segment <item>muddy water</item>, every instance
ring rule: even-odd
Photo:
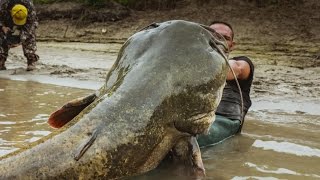
[[[310,78],[311,85],[302,87],[294,81],[282,80],[283,76],[276,77],[278,72],[288,73],[287,69],[283,67],[286,71],[278,71],[277,66],[270,82],[264,79],[268,79],[258,72],[257,80],[261,80],[262,84],[256,84],[253,88],[253,105],[248,114],[242,134],[236,136],[214,145],[202,148],[203,158],[207,173],[206,179],[313,179],[320,179],[320,143],[319,139],[320,125],[320,102],[316,98],[319,94],[317,84],[320,80],[315,76]],[[46,123],[49,114],[68,100],[88,94],[93,90],[78,89],[84,87],[95,90],[101,83],[93,83],[86,81],[77,81],[70,79],[51,79],[47,77],[42,81],[37,75],[37,79],[25,79],[29,74],[20,75],[12,75],[13,79],[25,81],[16,81],[0,79],[0,156],[20,148],[29,143],[49,134],[52,130]],[[94,69],[104,67],[110,67],[116,56],[114,52],[105,51],[108,47],[81,45],[76,45],[76,51],[68,44],[51,44],[40,48],[45,64],[69,66],[73,68],[88,68]],[[184,173],[174,167],[162,167],[146,174],[132,179],[195,179]],[[269,91],[264,94],[258,87],[266,88],[262,83],[267,83],[271,87],[276,88],[280,91]],[[305,97],[297,94],[291,89],[287,90],[288,84],[302,92],[313,91],[309,95],[304,93]],[[271,86],[278,78],[284,88]],[[301,69],[289,70],[294,73],[305,74]],[[36,83],[28,80],[57,84],[63,86]],[[258,57],[258,53],[252,51],[247,53],[254,57]],[[64,55],[55,56],[63,51],[65,55],[71,53],[77,57]],[[320,71],[313,68],[310,74],[315,74]],[[278,96],[283,90],[287,96]],[[70,62],[78,60],[83,63],[78,64]],[[109,55],[106,62],[103,58],[105,54]],[[87,61],[89,59],[95,59],[94,63]],[[274,94],[267,95],[271,92],[279,92]],[[64,87],[64,86],[72,86],[78,88]],[[87,58],[80,59],[86,55]],[[259,65],[264,61],[260,60]]]
[[[316,101],[302,102],[306,110],[309,106],[314,109],[309,112],[305,112],[293,103],[287,107],[286,105],[288,100],[283,103],[276,101],[262,101],[256,100],[246,119],[244,128],[241,135],[237,135],[222,142],[202,148],[202,155],[206,169],[207,175],[205,179],[231,179],[235,180],[252,179],[293,179],[297,180],[306,179],[320,179],[320,143],[319,139],[320,125],[320,103]],[[176,170],[177,167],[168,166],[153,171],[145,175],[133,178],[141,180],[148,179],[196,179]],[[295,111],[296,107],[301,110]]]
[[[3,79],[0,79],[0,156],[8,153],[23,147],[29,143],[37,140],[44,136],[50,134],[53,129],[49,127],[46,122],[51,112],[61,106],[66,102],[75,98],[90,94],[91,90],[77,89],[73,88],[58,86],[44,84],[28,81],[15,81]]]
[[[320,178],[320,144],[319,140],[320,118],[320,104],[316,101],[304,102],[305,110],[293,104],[286,106],[287,102],[283,103],[280,101],[270,101],[255,99],[254,105],[248,115],[244,129],[242,134],[226,140],[213,146],[202,148],[203,157],[207,173],[207,179],[303,179],[316,179]],[[47,125],[46,121],[50,113],[67,101],[82,96],[89,94],[93,90],[88,90],[44,84],[27,81],[16,81],[0,79],[0,148],[0,156],[20,148],[29,143],[37,140],[51,133],[52,129]],[[136,177],[133,179],[193,179],[188,176],[184,176],[183,173],[175,171],[173,167],[166,167],[155,170],[142,176]]]

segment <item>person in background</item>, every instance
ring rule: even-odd
[[[222,98],[220,103],[217,108],[215,120],[211,126],[207,135],[202,135],[198,136],[197,140],[200,146],[205,146],[214,144],[223,141],[223,140],[241,132],[242,125],[241,122],[243,122],[246,114],[251,105],[250,93],[250,89],[252,84],[254,71],[254,67],[252,61],[248,57],[242,56],[237,56],[229,59],[229,63],[235,74],[240,85],[243,98],[243,102],[244,106],[242,111],[241,98],[238,87],[236,83],[235,78],[231,70],[229,69],[226,80],[226,84],[224,88]],[[232,26],[228,23],[221,21],[215,21],[210,24],[210,28],[214,30],[218,33],[223,36],[226,41],[229,48],[229,53],[233,50],[235,46],[234,37],[234,32]]]
[[[36,36],[35,32],[38,25],[38,21],[33,3],[29,0],[1,0],[0,3],[0,70],[6,70],[5,63],[7,59],[9,49],[16,46],[21,43],[22,44],[23,52],[27,60],[27,71],[31,71],[35,69],[35,63],[38,61],[39,57],[36,53],[37,48],[36,43]],[[17,37],[18,41],[13,38]],[[12,41],[16,41],[13,44]]]

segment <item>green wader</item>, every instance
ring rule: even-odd
[[[234,120],[218,115],[216,115],[215,121],[214,121],[209,130],[209,133],[206,135],[199,135],[197,139],[199,146],[201,147],[214,144],[219,142],[231,136],[235,135],[238,131],[240,127],[240,121],[238,120]]]

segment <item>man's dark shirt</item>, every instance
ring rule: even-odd
[[[244,111],[242,115],[241,112],[241,98],[240,96],[238,87],[235,80],[231,80],[226,82],[226,85],[223,91],[223,93],[221,101],[217,109],[216,113],[217,115],[221,115],[230,119],[243,120],[247,112],[251,105],[250,93],[250,89],[252,84],[254,71],[254,67],[253,64],[249,58],[244,56],[233,57],[232,59],[237,61],[242,60],[247,62],[250,66],[250,74],[247,80],[238,80],[241,88],[243,99],[244,107]]]

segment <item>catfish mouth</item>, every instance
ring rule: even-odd
[[[205,134],[208,133],[209,129],[212,124],[214,120],[215,115],[215,111],[211,111],[203,113],[199,113],[194,115],[189,118],[186,119],[180,123],[175,123],[175,128],[182,132],[186,132],[193,135],[201,134]]]

